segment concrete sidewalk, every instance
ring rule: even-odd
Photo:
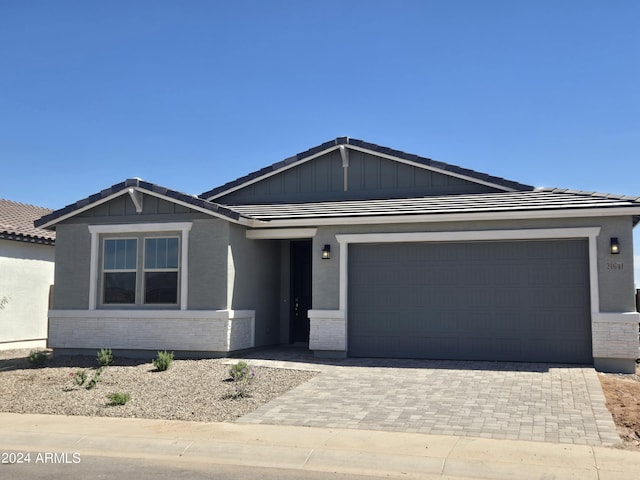
[[[433,479],[573,479],[616,480],[637,479],[640,471],[640,453],[607,447],[410,433],[286,426],[222,423],[209,423],[97,417],[75,417],[0,413],[0,452],[32,452],[32,456],[38,453],[55,452],[80,455],[146,459],[188,465],[197,462],[202,465],[210,464],[213,470],[217,464],[294,469],[305,471],[333,472],[394,478]]]

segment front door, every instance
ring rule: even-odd
[[[309,332],[310,324],[307,312],[311,307],[311,284],[312,280],[311,265],[311,248],[312,242],[309,240],[297,240],[290,243],[290,263],[291,267],[290,278],[290,291],[291,295],[290,302],[291,307],[290,314],[290,343],[297,343],[299,342],[308,343],[309,339]]]

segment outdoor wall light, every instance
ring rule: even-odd
[[[331,257],[331,248],[329,244],[325,244],[322,250],[322,259],[330,259]]]
[[[610,250],[611,254],[619,254],[620,252],[620,247],[618,237],[611,237],[610,240]]]

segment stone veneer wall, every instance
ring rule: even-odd
[[[255,342],[255,311],[176,311],[125,311],[99,310],[89,311],[67,310],[49,311],[50,326],[48,346],[52,348],[79,349],[92,349],[107,348],[129,350],[162,350],[216,352],[229,352],[253,347]]]

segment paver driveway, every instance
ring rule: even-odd
[[[542,364],[413,360],[349,359],[342,361],[317,361],[307,352],[275,350],[256,353],[244,358],[255,365],[290,368],[318,370],[320,375],[237,420],[242,423],[256,423],[411,432],[504,439],[527,440],[596,445],[617,444],[620,440],[611,416],[605,405],[605,399],[595,370],[591,367]]]

